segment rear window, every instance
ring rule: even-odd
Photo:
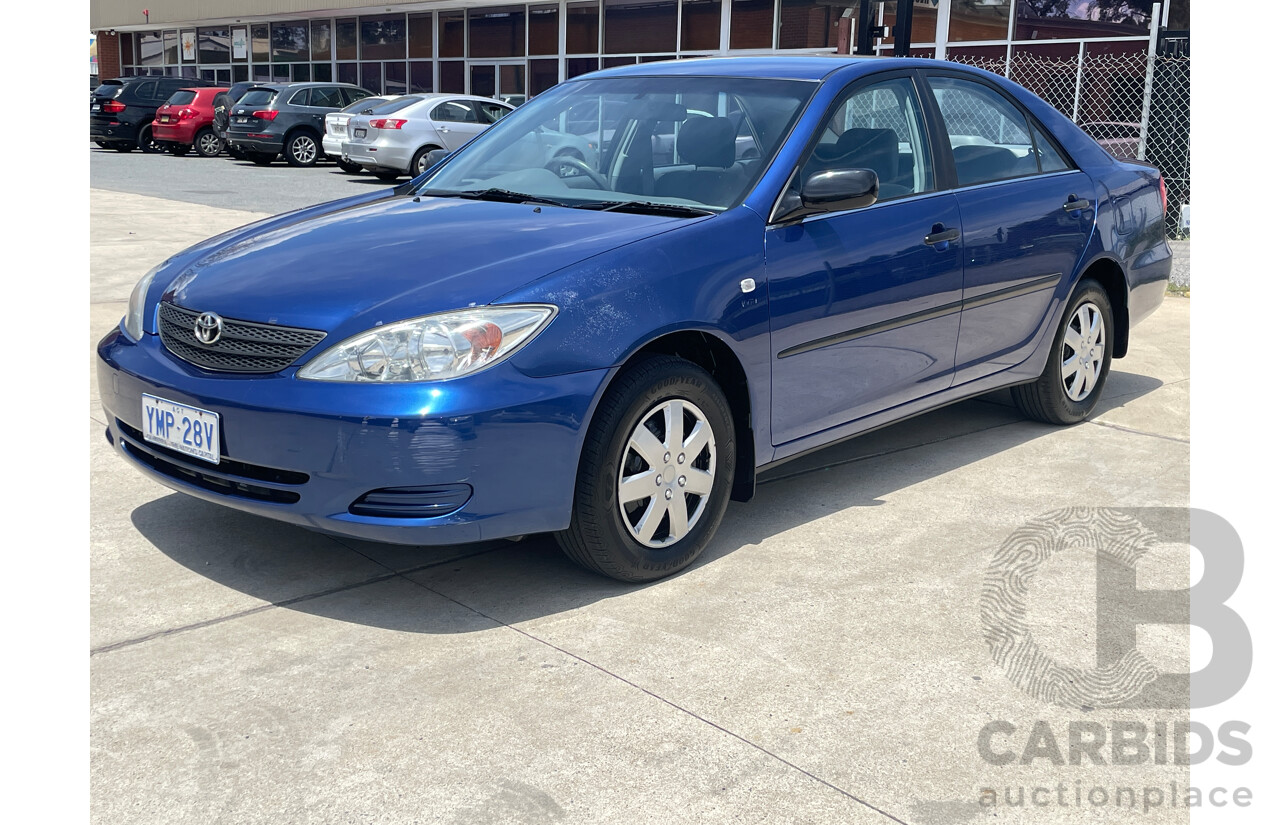
[[[276,92],[272,90],[256,89],[248,92],[241,98],[236,103],[246,106],[262,106],[270,104],[276,96]]]
[[[123,88],[123,84],[112,81],[108,81],[99,86],[94,92],[94,96],[101,97],[112,98],[119,94]]]
[[[414,104],[421,102],[422,98],[418,96],[410,95],[406,95],[380,104],[373,108],[370,114],[380,115],[381,114],[387,114],[402,110]],[[357,105],[363,105],[366,101],[359,101]]]
[[[386,102],[386,98],[378,97],[371,97],[358,100],[350,104],[340,111],[346,113],[357,113],[374,108]]]
[[[180,90],[169,97],[167,103],[171,105],[185,105],[194,101],[196,97],[196,92],[189,90]]]

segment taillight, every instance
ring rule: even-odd
[[[126,107],[122,102],[112,100],[114,101],[108,101],[102,104],[101,111],[108,113],[119,113],[125,111]]]
[[[1167,214],[1167,190],[1164,178],[1160,174],[1159,181],[1159,191],[1162,207],[1162,214]]]
[[[192,119],[197,116],[197,112],[193,109],[187,108],[182,108],[177,113],[178,120]]]
[[[252,112],[252,116],[261,120],[272,121],[278,116],[278,110],[260,110]]]
[[[377,129],[388,129],[399,130],[407,121],[403,119],[390,119],[380,118],[369,121],[369,127]]]

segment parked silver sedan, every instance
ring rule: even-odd
[[[381,179],[392,179],[405,174],[416,175],[428,168],[427,154],[435,149],[457,150],[515,108],[491,98],[436,93],[405,95],[350,118],[341,152],[343,161],[370,170]]]
[[[396,99],[399,95],[385,95],[360,99],[337,112],[330,112],[325,117],[325,133],[322,139],[322,146],[325,156],[336,162],[346,173],[357,173],[362,171],[363,167],[349,162],[342,159],[342,143],[347,137],[347,123],[354,114],[367,112],[388,101]]]

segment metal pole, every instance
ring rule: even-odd
[[[871,31],[872,23],[872,17],[871,0],[860,0],[856,30],[856,39],[857,43],[856,54],[865,55],[873,54]]]
[[[1137,159],[1145,162],[1149,127],[1153,88],[1155,60],[1158,40],[1160,12],[1162,4],[1154,3],[1152,11],[1143,102]]]
[[[912,27],[914,0],[898,0],[894,36],[894,55],[898,57],[909,57],[912,38]]]
[[[1079,124],[1079,112],[1082,84],[1083,65],[1085,52],[1085,45],[1083,40],[1079,45],[1078,59],[1072,119],[1075,123]]]

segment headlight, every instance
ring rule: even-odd
[[[126,333],[135,341],[140,341],[143,334],[143,322],[146,306],[146,297],[153,280],[164,263],[153,268],[137,283],[130,296],[126,314],[123,320],[123,326]]]
[[[363,382],[400,382],[445,380],[477,372],[510,356],[543,329],[555,314],[557,308],[547,305],[501,305],[446,312],[378,327],[339,343],[309,362],[298,374],[300,378],[317,380]]]

